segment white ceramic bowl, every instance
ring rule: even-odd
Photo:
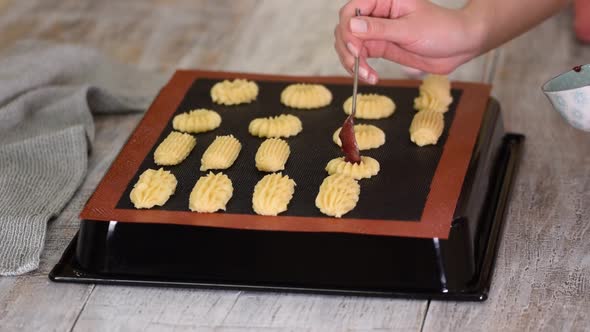
[[[550,80],[543,85],[542,89],[551,102],[555,110],[559,112],[566,121],[572,126],[579,129],[590,132],[590,65],[588,64],[571,70],[560,75]]]

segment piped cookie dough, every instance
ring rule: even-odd
[[[380,119],[389,117],[394,113],[396,106],[392,99],[386,96],[377,94],[359,94],[357,96],[357,105],[355,118],[364,119]],[[350,115],[352,111],[352,95],[344,102],[343,107],[345,113]]]
[[[163,206],[175,191],[177,185],[177,181],[174,175],[170,171],[166,171],[162,168],[158,169],[160,170],[148,169],[141,174],[138,181],[134,186],[130,194],[130,199],[136,209],[149,209],[155,206]]]
[[[243,79],[236,79],[232,81],[227,80],[217,83],[212,87],[210,94],[214,103],[225,105],[235,105],[253,102],[257,97],[259,90],[258,86],[255,82]]]
[[[281,173],[275,173],[264,176],[255,186],[252,201],[253,210],[260,215],[275,216],[287,210],[288,205],[292,198],[295,190],[295,181],[291,179],[286,175],[283,176]]]
[[[303,129],[301,120],[296,116],[288,114],[282,114],[277,116],[264,118],[257,118],[251,121],[249,125],[249,131],[251,135],[258,137],[269,138],[288,137],[295,136],[300,133]]]
[[[281,94],[281,103],[289,107],[300,109],[308,109],[306,110],[321,108],[329,105],[332,100],[332,93],[324,85],[316,84],[296,83],[298,84],[291,84],[284,89]]]
[[[315,201],[316,206],[322,213],[333,217],[340,218],[355,208],[358,202],[360,194],[360,184],[353,178],[344,174],[334,174],[325,178],[322,183]]]

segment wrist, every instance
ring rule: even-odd
[[[462,23],[466,33],[466,37],[470,41],[468,50],[466,50],[471,56],[476,57],[490,50],[488,36],[489,38],[489,19],[482,14],[486,12],[478,7],[478,1],[471,1],[459,11]]]

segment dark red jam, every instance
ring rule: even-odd
[[[580,65],[573,67],[573,70],[576,72],[581,72],[582,68],[582,66]]]
[[[349,116],[345,121],[340,132],[339,137],[342,143],[341,148],[345,156],[345,161],[353,163],[360,163],[361,159],[359,150],[355,135],[354,129],[354,125],[353,116]]]

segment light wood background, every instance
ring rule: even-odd
[[[491,54],[472,61],[453,74],[454,79],[477,81],[488,80],[494,84],[494,94],[502,103],[506,128],[527,135],[526,148],[510,205],[489,300],[483,303],[470,303],[332,296],[258,293],[252,292],[83,285],[51,283],[46,276],[78,229],[78,213],[141,116],[131,115],[97,117],[96,145],[90,158],[88,177],[79,191],[60,216],[49,223],[46,246],[39,270],[23,276],[0,279],[0,331],[315,331],[539,331],[590,331],[590,135],[569,127],[551,107],[539,88],[547,79],[577,64],[590,62],[590,47],[577,44],[571,35],[571,11],[566,10]],[[176,68],[190,68],[312,75],[344,75],[333,49],[332,31],[342,1],[286,0],[216,0],[125,0],[0,0],[0,51],[24,38],[77,43],[97,48],[114,58],[147,69],[170,73]],[[378,60],[376,65],[383,77],[402,77],[403,73],[398,66]],[[438,0],[446,5],[455,6],[462,1]]]

